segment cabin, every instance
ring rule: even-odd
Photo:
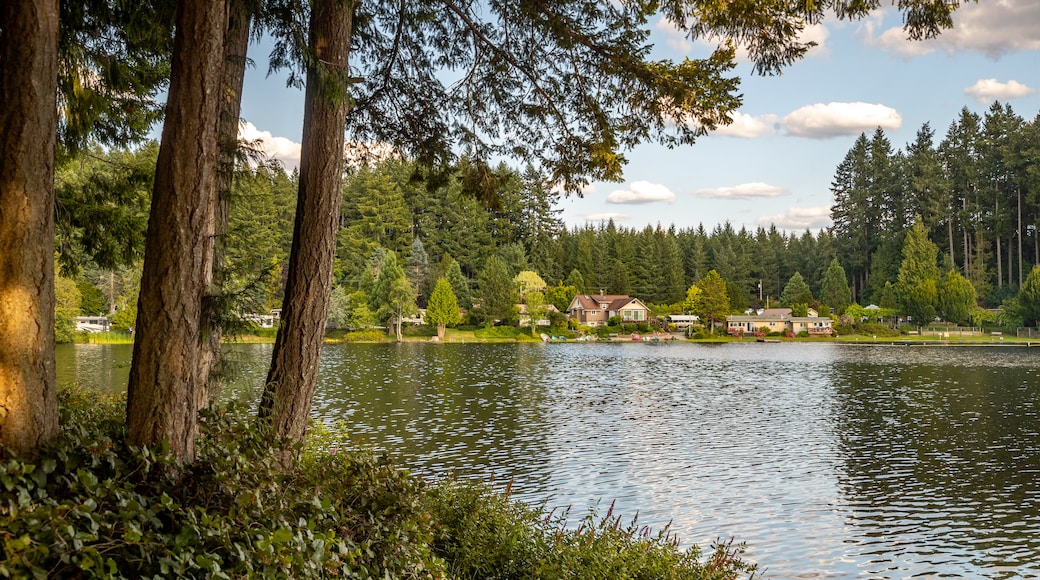
[[[109,318],[104,316],[79,316],[75,318],[75,328],[77,331],[96,332],[108,332],[111,326],[111,322]]]
[[[674,314],[666,316],[666,322],[674,325],[677,330],[684,330],[696,324],[700,321],[699,316],[695,315],[681,314]]]
[[[527,304],[518,304],[517,307],[519,315],[518,320],[518,324],[521,326],[531,326],[531,316]],[[545,317],[541,318],[536,321],[536,326],[551,326],[551,321],[549,317],[551,313],[558,313],[559,311],[553,304],[546,304],[544,307],[544,313]]]
[[[568,307],[568,316],[582,325],[589,326],[605,326],[612,317],[619,316],[623,323],[631,323],[648,322],[651,315],[650,309],[638,299],[625,295],[607,295],[602,292],[598,294],[579,294],[574,297]]]

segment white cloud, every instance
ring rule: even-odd
[[[964,90],[965,94],[972,96],[981,104],[988,104],[995,100],[999,100],[1004,101],[1031,95],[1036,94],[1036,89],[1013,80],[1003,83],[991,78],[980,80],[970,87]]]
[[[791,135],[816,139],[822,139],[846,135],[853,135],[873,130],[878,127],[885,129],[898,129],[902,123],[902,117],[896,110],[883,105],[858,102],[850,103],[832,103],[825,104],[814,104],[796,110],[784,117],[781,122],[787,133]]]
[[[692,44],[683,32],[678,29],[675,24],[666,18],[661,18],[654,27],[663,34],[665,42],[668,46],[678,53],[684,55],[689,54],[693,48]]]
[[[758,225],[765,226],[774,225],[779,228],[789,230],[821,229],[829,227],[833,224],[830,215],[831,207],[799,208],[791,207],[784,213],[779,215],[759,217],[756,221]]]
[[[619,204],[643,204],[661,202],[672,203],[675,199],[675,194],[669,190],[666,186],[645,181],[636,181],[631,184],[628,189],[622,190],[616,190],[610,193],[606,200],[608,203]]]
[[[954,26],[934,39],[918,42],[907,40],[901,26],[890,28],[873,38],[874,29],[881,28],[874,24],[867,30],[870,42],[884,49],[903,56],[912,57],[939,50],[951,53],[968,51],[981,53],[995,60],[1012,52],[1036,50],[1040,49],[1040,3],[1035,0],[989,0],[977,3],[966,3],[953,14]]]
[[[719,127],[709,133],[715,135],[742,138],[753,138],[775,134],[775,124],[777,119],[777,115],[765,115],[756,117],[738,112],[731,114],[732,124]]]
[[[259,148],[264,154],[281,162],[289,170],[299,168],[301,145],[287,138],[274,136],[268,131],[262,131],[250,122],[240,123],[239,132],[239,139],[251,142],[256,142]]]
[[[622,221],[630,219],[629,215],[620,213],[604,212],[605,213],[588,214],[584,216],[585,221],[590,222],[605,222],[611,220],[618,221]]]
[[[830,32],[824,25],[818,23],[806,27],[799,36],[799,41],[804,42],[815,42],[816,46],[812,48],[807,52],[806,57],[810,58],[812,57],[823,56],[829,53],[829,48],[825,42],[829,36]]]
[[[783,188],[759,182],[752,182],[730,187],[712,188],[700,189],[694,192],[695,196],[702,198],[727,199],[743,199],[770,198],[784,195],[788,192]]]

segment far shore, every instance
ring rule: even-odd
[[[777,343],[873,345],[916,346],[1040,346],[1040,338],[1020,337],[999,333],[989,333],[970,336],[947,336],[937,333],[892,336],[848,335],[828,337],[784,337],[780,336],[746,337],[717,336],[701,338],[687,338],[679,333],[638,334],[638,339],[630,333],[619,334],[613,337],[582,340],[574,334],[559,336],[546,333],[552,344],[582,343],[684,343],[707,344],[746,343]],[[441,343],[445,344],[543,342],[542,338],[531,336],[527,331],[504,335],[501,331],[491,336],[480,336],[483,329],[473,330],[447,329],[444,339],[439,342],[431,332],[414,333],[417,327],[403,337],[403,342],[416,343]],[[396,341],[394,335],[368,332],[361,335],[331,330],[324,340],[327,344],[350,343],[392,343]],[[133,344],[133,336],[124,332],[106,332],[102,333],[80,333],[75,343],[104,344]],[[238,334],[225,337],[224,344],[274,344],[274,330],[265,330],[260,334]]]

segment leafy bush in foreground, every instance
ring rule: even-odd
[[[127,447],[122,398],[72,388],[61,393],[62,437],[31,465],[0,451],[0,577],[162,578],[167,577],[243,578],[248,577],[316,578],[329,576],[395,578],[677,578],[729,579],[754,570],[739,558],[739,551],[722,545],[702,564],[697,550],[680,551],[670,537],[631,526],[623,529],[616,518],[587,516],[577,529],[568,529],[565,519],[491,492],[486,486],[449,481],[428,484],[369,452],[352,449],[318,427],[295,469],[280,469],[273,450],[258,433],[246,406],[232,402],[204,415],[196,463],[180,467],[165,450]]]

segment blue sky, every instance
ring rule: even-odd
[[[982,115],[995,99],[1007,104],[1028,121],[1040,112],[1040,0],[984,0],[963,6],[955,15],[955,28],[928,42],[905,41],[899,14],[890,8],[861,21],[843,22],[832,19],[805,31],[806,37],[820,44],[806,58],[774,77],[753,76],[751,63],[741,59],[735,72],[742,77],[743,105],[734,117],[733,124],[699,140],[694,146],[671,150],[649,143],[628,152],[624,183],[593,183],[581,198],[573,197],[561,201],[562,217],[569,226],[613,218],[619,226],[641,228],[650,223],[692,228],[702,223],[708,230],[725,221],[751,229],[772,224],[792,232],[829,227],[830,185],[836,167],[861,132],[869,135],[880,125],[896,150],[906,146],[926,121],[935,130],[937,144],[964,106]],[[284,78],[266,76],[264,48],[253,46],[250,57],[260,64],[247,73],[243,102],[243,137],[263,140],[267,151],[290,166],[298,162],[303,102],[302,91],[285,88]],[[658,20],[652,32],[656,59],[706,56],[713,47],[683,39],[667,21]]]

